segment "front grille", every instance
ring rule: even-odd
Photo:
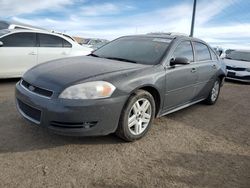
[[[22,80],[21,83],[22,86],[28,90],[39,95],[47,97],[51,97],[53,94],[53,92],[49,90],[44,89],[33,85],[29,83],[24,80]]]
[[[41,118],[41,111],[26,104],[21,101],[22,100],[17,99],[19,109],[20,109],[23,114],[24,112],[25,117],[26,115],[28,119],[30,118],[31,120],[35,120],[36,122],[40,122]]]
[[[245,71],[247,69],[245,68],[236,67],[226,66],[227,71],[228,70],[241,71]]]
[[[240,79],[241,80],[250,81],[250,76],[241,76],[231,75],[227,75],[228,77],[233,78]]]

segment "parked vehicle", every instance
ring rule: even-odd
[[[84,39],[81,43],[82,46],[88,47],[93,49],[97,49],[109,42],[108,40],[102,39]]]
[[[226,65],[226,68],[228,72],[226,78],[232,80],[236,80],[238,81],[250,83],[250,50],[226,50],[226,55],[224,59],[223,59]]]
[[[57,34],[44,31],[32,30],[18,30],[0,30],[0,67],[1,65],[0,74],[0,78],[21,77],[23,73],[32,67],[38,64],[55,59],[66,57],[75,56],[86,55],[90,53],[92,49],[84,47],[73,41],[67,37]]]
[[[101,42],[100,42],[96,44],[91,45],[90,48],[92,48],[94,50],[98,49],[107,44],[109,42],[107,41],[103,41]]]
[[[184,108],[204,100],[208,104],[216,104],[226,73],[226,68],[211,47],[201,40],[184,36],[164,35],[138,35],[118,38],[85,57],[75,57],[57,60],[36,66],[25,73],[21,80],[16,86],[16,94],[17,108],[21,115],[29,121],[46,128],[58,134],[80,136],[106,135],[114,132],[126,141],[132,141],[142,138],[149,130],[155,117],[159,117]]]

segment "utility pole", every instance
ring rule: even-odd
[[[193,37],[194,29],[195,20],[196,8],[196,0],[194,0],[193,6],[192,19],[191,26],[190,37]]]

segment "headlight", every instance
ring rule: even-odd
[[[65,89],[59,96],[59,98],[70,99],[95,99],[106,98],[111,96],[115,89],[115,85],[114,87],[111,83],[104,81],[94,81],[92,82],[88,82],[71,86]]]
[[[249,72],[250,72],[250,68],[247,68],[246,71]]]

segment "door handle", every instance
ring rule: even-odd
[[[36,53],[35,52],[32,52],[28,53],[28,55],[36,55]]]
[[[191,71],[193,73],[194,73],[198,70],[196,68],[192,68]]]
[[[67,53],[66,52],[62,52],[62,55],[67,55]]]

